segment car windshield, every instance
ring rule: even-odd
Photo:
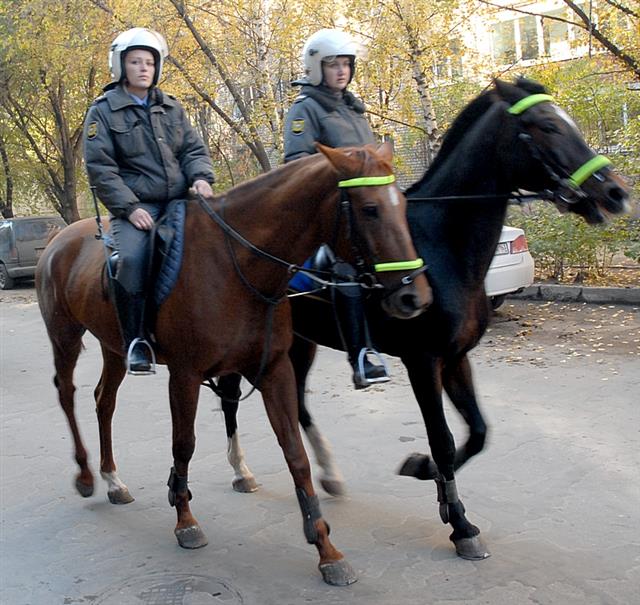
[[[53,230],[61,229],[60,221],[53,219],[48,220],[26,221],[16,222],[14,227],[17,241],[45,240]]]

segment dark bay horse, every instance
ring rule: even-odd
[[[482,560],[489,555],[479,536],[479,530],[466,519],[464,507],[456,492],[455,471],[483,449],[488,429],[479,408],[467,353],[477,345],[488,324],[491,312],[484,289],[484,280],[497,245],[509,198],[519,189],[531,191],[553,201],[560,210],[575,212],[594,225],[626,210],[628,193],[622,181],[608,168],[609,161],[593,153],[574,124],[538,83],[520,79],[515,85],[497,81],[495,86],[472,101],[459,115],[447,133],[440,152],[421,180],[408,189],[408,220],[415,247],[428,266],[428,277],[434,293],[433,303],[423,315],[404,323],[383,317],[373,304],[367,311],[373,343],[378,350],[400,358],[405,365],[425,424],[432,457],[415,453],[401,465],[400,474],[436,481],[441,519],[453,527],[451,538],[460,557]],[[295,339],[291,352],[297,379],[301,422],[323,470],[322,486],[333,495],[343,492],[342,478],[332,458],[328,443],[313,422],[304,402],[305,380],[315,353],[315,343],[339,349],[341,344],[330,305],[319,297],[301,296],[292,299]],[[257,485],[242,456],[236,430],[237,403],[233,399],[233,389],[240,383],[235,379],[222,402],[229,441],[229,460],[234,467],[236,485],[240,487]],[[443,411],[443,389],[467,424],[469,432],[466,442],[457,450]]]
[[[190,509],[191,494],[187,486],[188,466],[195,447],[194,423],[200,386],[204,379],[236,372],[248,378],[261,392],[269,419],[290,470],[303,517],[304,534],[309,543],[316,545],[320,557],[319,566],[326,583],[344,585],[355,581],[355,573],[329,539],[328,526],[322,518],[298,426],[295,377],[288,353],[292,340],[290,308],[285,295],[292,264],[303,262],[321,243],[335,239],[356,241],[368,268],[396,262],[396,271],[376,273],[386,292],[385,310],[398,318],[410,318],[422,312],[431,300],[430,288],[423,273],[410,283],[401,280],[410,273],[402,267],[417,263],[406,220],[406,201],[393,181],[390,144],[333,150],[319,146],[320,154],[291,163],[238,186],[214,200],[188,203],[185,230],[185,251],[178,283],[158,312],[154,331],[158,361],[169,367],[169,393],[173,430],[173,465],[169,481],[169,498],[177,513],[176,537],[182,548],[203,547],[208,541]],[[69,226],[50,242],[39,262],[35,276],[39,304],[53,348],[56,384],[61,405],[68,420],[75,444],[75,457],[80,469],[75,486],[83,497],[93,494],[94,480],[75,416],[73,373],[86,329],[100,341],[103,358],[103,371],[95,391],[100,440],[100,469],[114,504],[133,500],[117,473],[112,450],[111,427],[117,391],[125,375],[121,335],[103,280],[104,251],[95,237],[95,223],[88,219]],[[234,238],[211,219],[219,216],[246,240]]]

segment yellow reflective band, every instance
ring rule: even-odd
[[[424,266],[424,262],[422,258],[417,258],[419,259],[408,261],[403,261],[391,262],[375,264],[374,268],[376,272],[398,271],[413,270],[418,269]]]
[[[553,96],[546,94],[534,94],[526,97],[517,102],[508,109],[508,112],[514,115],[520,115],[529,108],[539,103],[544,102],[553,102]]]
[[[585,182],[590,177],[601,169],[611,164],[610,160],[604,156],[598,155],[588,161],[579,168],[569,177],[569,181],[572,186],[576,188]]]
[[[380,176],[360,177],[339,181],[338,187],[342,188],[366,186],[374,186],[392,184],[396,179],[394,175],[389,175],[387,176]]]

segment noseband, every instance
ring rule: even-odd
[[[602,169],[610,165],[611,161],[603,155],[596,155],[575,170],[571,175],[555,161],[544,154],[539,146],[535,144],[531,135],[521,130],[518,136],[528,147],[533,158],[540,161],[550,179],[556,184],[556,188],[546,196],[561,203],[572,205],[587,197],[581,185],[593,176],[600,180],[604,179],[597,173]],[[532,94],[518,101],[507,110],[510,115],[520,116],[528,109],[542,102],[553,102],[553,96],[546,94]],[[555,165],[555,170],[551,164]]]
[[[373,273],[366,271],[367,265],[356,248],[356,266],[358,270],[358,285],[368,289],[386,289],[386,297],[412,283],[418,275],[426,271],[426,267],[422,258],[417,259],[373,264]],[[354,231],[359,239],[363,239],[354,228],[353,211],[352,204],[347,189],[355,187],[388,185],[394,183],[396,179],[394,175],[378,176],[360,177],[339,181],[338,186],[341,193],[340,202],[341,208],[346,217],[349,234],[349,240],[353,241]],[[387,288],[378,281],[376,274],[396,271],[413,271],[400,279],[397,285]]]

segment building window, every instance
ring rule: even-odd
[[[544,50],[545,55],[553,57],[558,55],[564,52],[567,46],[568,36],[568,26],[566,22],[560,21],[550,18],[545,18],[545,16],[566,19],[566,9],[560,9],[547,12],[542,18],[542,23]]]
[[[537,22],[537,18],[534,16],[528,16],[518,20],[520,35],[520,40],[521,58],[525,60],[537,59],[539,55]]]
[[[492,35],[493,57],[497,64],[510,64],[516,62],[516,49],[514,27],[515,21],[511,20],[509,21],[503,21],[495,24],[492,31]]]

